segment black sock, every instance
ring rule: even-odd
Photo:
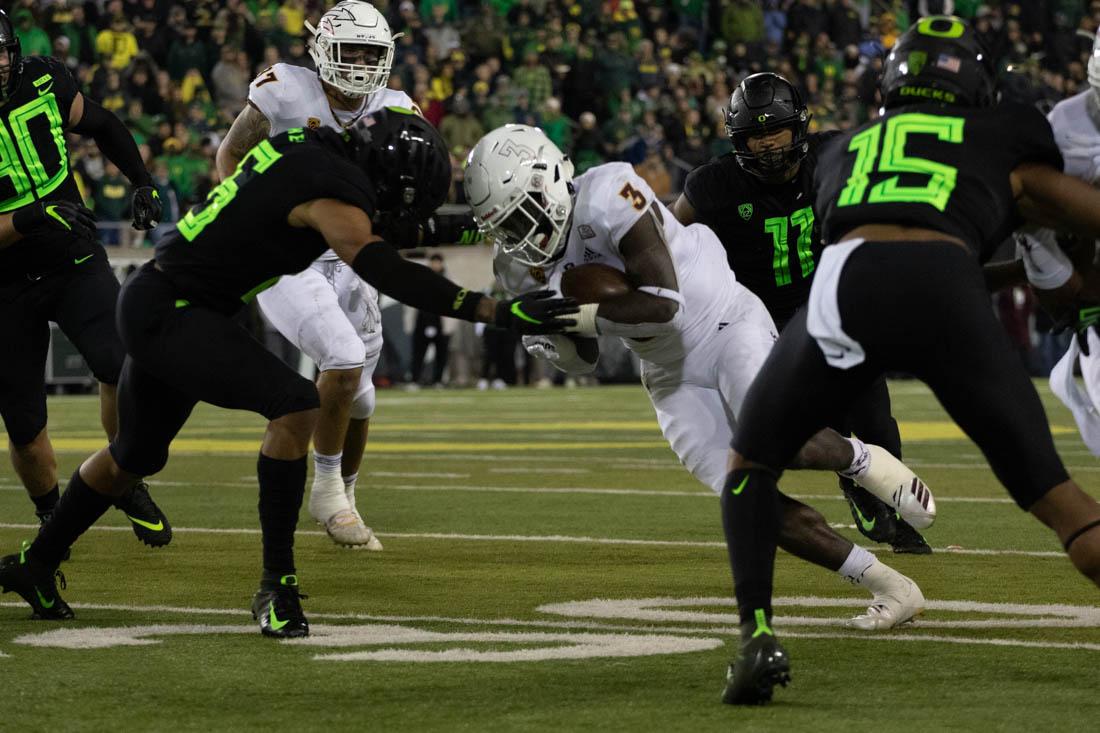
[[[59,486],[56,484],[48,493],[38,496],[30,496],[36,508],[36,514],[41,515],[46,514],[53,511],[59,500],[60,495]]]
[[[771,604],[775,555],[781,516],[776,478],[772,472],[761,469],[736,469],[728,475],[721,496],[722,516],[741,623],[758,624],[760,619],[770,620],[772,612]]]
[[[99,519],[113,505],[113,498],[99,493],[86,484],[80,475],[78,469],[73,475],[66,490],[54,508],[52,517],[42,528],[30,548],[30,555],[49,567],[57,567],[70,546]]]
[[[256,467],[259,480],[259,511],[263,543],[263,555],[264,581],[277,580],[283,576],[295,574],[293,554],[294,534],[305,491],[307,464],[305,456],[294,460],[281,460],[268,457],[261,453]]]

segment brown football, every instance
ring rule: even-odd
[[[626,294],[633,289],[624,273],[613,267],[597,263],[590,263],[571,268],[563,273],[561,284],[563,296],[575,298],[578,303],[599,303]]]

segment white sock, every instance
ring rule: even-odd
[[[348,508],[348,504],[340,474],[341,469],[342,453],[331,455],[325,455],[314,453],[314,466],[315,472],[309,500],[309,511],[312,516],[322,522],[326,521],[337,513]]]
[[[857,545],[853,545],[853,547],[844,563],[837,572],[844,578],[857,585],[862,585],[866,572],[878,562],[877,558],[867,550]]]
[[[865,474],[870,466],[870,454],[865,444],[857,437],[845,438],[852,445],[854,456],[852,461],[848,468],[837,473],[852,480],[857,480]]]
[[[355,490],[358,476],[358,472],[357,472],[348,476],[343,476],[344,491],[348,502],[352,510],[356,511],[355,494]]]

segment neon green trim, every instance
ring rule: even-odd
[[[774,636],[774,633],[768,624],[765,613],[763,609],[755,609],[754,616],[757,626],[756,630],[753,633],[751,638],[755,638],[761,635],[766,634],[770,636]]]
[[[245,294],[241,296],[241,301],[245,303],[249,303],[261,292],[273,286],[280,278],[280,276],[276,276],[261,283],[249,291]]]
[[[152,198],[159,201],[160,199],[159,193],[156,188],[152,188]]]
[[[156,524],[150,523],[127,514],[126,513],[127,518],[132,522],[138,525],[146,528],[152,531],[162,531],[164,527],[162,520],[158,520]]]
[[[746,475],[740,484],[736,488],[731,489],[731,493],[735,496],[739,495],[745,489],[747,485],[750,477]]]
[[[177,299],[175,302],[175,307],[177,309],[186,307],[190,305],[190,301],[183,299]]]
[[[522,311],[519,302],[514,302],[510,309],[513,315],[524,321],[535,324],[541,324],[542,322],[529,316]]]
[[[401,114],[412,115],[418,114],[413,110],[409,108],[397,106],[387,106],[386,109],[393,112]]]
[[[298,584],[298,580],[296,574],[291,574],[280,577],[280,585],[297,586]]]
[[[464,302],[464,301],[468,294],[468,289],[463,288],[457,293],[454,301],[452,305],[452,310],[456,312],[460,309]]]
[[[864,531],[869,532],[873,530],[877,522],[877,517],[873,518],[869,523],[864,517],[858,507],[853,502],[852,506],[857,516]]]
[[[47,73],[32,82],[32,83],[36,88],[41,86],[46,83],[52,81],[52,74]]]
[[[80,258],[74,259],[74,264],[79,265],[95,256],[94,254],[90,254]]]
[[[31,543],[25,540],[21,543],[20,558],[20,563],[21,565],[26,563],[26,559],[25,556],[26,552],[29,548]]]
[[[279,620],[276,615],[273,602],[269,606],[269,623],[271,628],[276,631],[279,631],[289,623],[289,619],[285,620]]]

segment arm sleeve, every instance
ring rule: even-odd
[[[1064,163],[1063,157],[1056,142],[1053,130],[1046,117],[1035,108],[1027,105],[1012,105],[1007,111],[1011,111],[1013,120],[1011,126],[1013,132],[1012,141],[1013,168],[1021,163],[1045,163],[1059,171],[1063,171]]]
[[[136,143],[125,126],[119,119],[96,102],[85,97],[83,116],[78,124],[71,129],[75,132],[92,137],[100,150],[111,162],[115,164],[131,183],[135,187],[152,186],[152,180],[142,160]]]
[[[383,240],[364,245],[351,264],[357,275],[381,292],[407,305],[439,315],[474,321],[478,304],[484,296],[480,293],[468,291],[425,266],[406,260],[389,244]]]
[[[39,66],[30,67],[26,70],[32,75],[32,82],[40,90],[52,81],[47,89],[53,93],[65,127],[67,128],[72,104],[76,96],[80,91],[76,81],[67,67],[61,62],[51,57],[41,57],[46,63],[46,74],[42,74]]]

